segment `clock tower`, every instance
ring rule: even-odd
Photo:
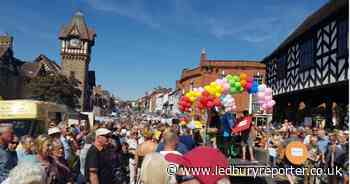
[[[88,27],[85,21],[83,13],[79,11],[73,15],[71,22],[67,25],[63,26],[60,32],[59,37],[61,44],[61,59],[62,71],[64,75],[68,77],[73,77],[80,81],[81,96],[80,101],[81,111],[85,111],[90,97],[88,93],[88,77],[89,65],[91,57],[91,49],[94,44],[96,34],[94,29]]]

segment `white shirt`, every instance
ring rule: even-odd
[[[164,156],[170,153],[177,154],[178,155],[182,155],[180,152],[176,151],[160,151],[160,155],[161,154]]]

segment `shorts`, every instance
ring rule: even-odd
[[[251,147],[252,147],[254,143],[253,142],[253,141],[250,137],[248,133],[244,133],[246,134],[242,134],[241,139],[241,146],[246,146],[247,145]]]

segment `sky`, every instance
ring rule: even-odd
[[[8,33],[14,37],[14,49],[15,57],[32,62],[40,54],[44,54],[60,64],[60,48],[58,34],[62,25],[68,24],[74,13],[79,10],[83,12],[88,26],[94,28],[97,33],[95,44],[92,50],[90,69],[96,71],[96,81],[113,94],[127,100],[134,99],[144,95],[148,91],[160,85],[166,87],[175,88],[176,81],[180,78],[182,69],[196,67],[199,63],[201,49],[205,48],[209,59],[255,60],[259,61],[269,54],[309,15],[325,4],[328,0],[216,0],[119,0],[34,0],[26,1],[20,0],[2,1],[0,15],[0,33]]]

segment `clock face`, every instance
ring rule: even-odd
[[[70,46],[75,48],[80,47],[81,41],[78,39],[74,38],[70,40]]]

